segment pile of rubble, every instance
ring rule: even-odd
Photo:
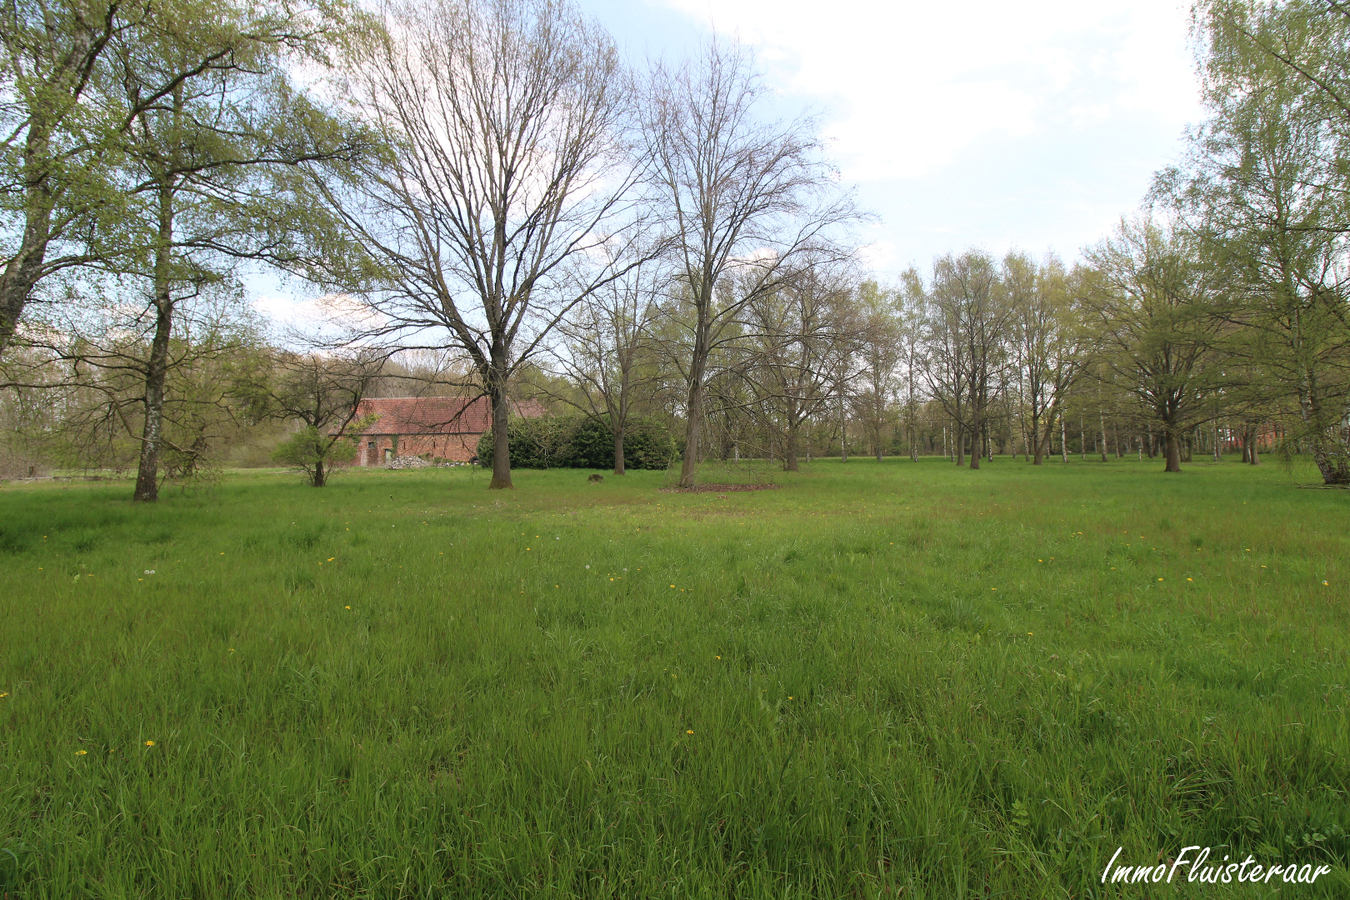
[[[453,468],[471,465],[470,463],[448,460],[433,462],[414,456],[406,456],[396,458],[384,465],[384,469],[400,470],[421,469],[434,467],[439,468]]]

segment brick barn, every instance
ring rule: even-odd
[[[387,464],[397,458],[412,456],[443,460],[466,462],[475,457],[479,440],[491,428],[491,407],[487,397],[474,399],[433,397],[429,398],[380,398],[363,400],[358,408],[358,419],[371,415],[379,417],[356,437],[358,453],[353,466],[377,466]],[[513,403],[512,414],[531,418],[543,415],[545,410],[538,401],[531,400]]]

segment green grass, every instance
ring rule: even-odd
[[[1157,462],[1052,463],[1039,470],[1003,459],[972,473],[938,461],[818,461],[771,492],[666,494],[666,474],[639,472],[587,486],[584,471],[515,472],[517,491],[489,494],[483,472],[345,472],[319,492],[284,474],[230,475],[216,486],[133,507],[128,483],[31,486],[0,491],[0,780],[0,892],[12,897],[906,897],[910,898],[1274,896],[1271,885],[1130,885],[1098,883],[1117,846],[1121,864],[1153,864],[1192,844],[1263,863],[1326,863],[1333,873],[1282,893],[1304,898],[1350,896],[1350,493],[1297,488],[1303,474],[1222,462],[1164,477]]]

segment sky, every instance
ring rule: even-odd
[[[1155,171],[1180,160],[1186,129],[1202,117],[1186,4],[1167,0],[968,0],[960,4],[842,0],[575,0],[613,35],[632,66],[644,68],[650,60],[688,58],[713,34],[751,46],[772,95],[766,118],[813,115],[841,179],[872,218],[857,229],[863,263],[881,282],[893,282],[910,264],[928,272],[935,256],[976,247],[999,256],[1013,248],[1039,256],[1050,251],[1071,262],[1141,205]],[[254,280],[255,307],[273,319],[319,318],[321,312],[271,280]]]
[[[927,270],[936,255],[976,248],[1000,255],[1013,248],[1039,255],[1052,250],[1068,261],[1109,234],[1121,217],[1138,209],[1155,171],[1180,160],[1186,129],[1202,117],[1189,29],[1189,4],[1163,0],[995,0],[967,0],[963,3],[747,0],[579,0],[583,8],[606,26],[635,66],[651,58],[688,56],[712,33],[750,45],[776,98],[774,115],[815,114],[831,160],[875,221],[859,229],[865,261],[885,281],[912,264]]]

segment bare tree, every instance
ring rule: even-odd
[[[299,421],[303,427],[278,447],[274,458],[283,463],[301,469],[313,487],[325,487],[332,465],[355,459],[356,447],[350,440],[351,433],[360,432],[360,406],[378,382],[388,358],[388,352],[366,348],[346,348],[334,351],[303,353],[288,351],[278,354],[269,376],[253,386],[249,398],[255,409],[255,418],[272,418]]]
[[[967,440],[971,447],[970,468],[977,469],[987,441],[992,392],[1001,381],[1006,362],[1009,311],[1003,293],[996,264],[987,254],[970,250],[959,257],[945,256],[935,261],[933,282],[928,297],[925,375],[932,396],[944,407],[955,425],[956,464],[963,464]]]
[[[574,403],[589,415],[604,419],[613,436],[616,475],[625,475],[624,442],[626,429],[635,406],[660,379],[649,328],[657,312],[658,281],[665,274],[649,266],[631,269],[622,277],[595,291],[559,326],[563,344],[552,355],[569,381],[579,389],[580,403]]]
[[[494,443],[492,488],[511,488],[508,429],[510,379],[572,306],[619,273],[602,265],[585,267],[632,217],[631,197],[637,171],[622,135],[627,111],[624,76],[612,39],[568,3],[542,0],[413,0],[395,5],[386,16],[387,32],[372,39],[355,64],[347,94],[359,114],[383,135],[391,150],[378,164],[364,166],[339,188],[316,172],[316,178],[351,239],[350,258],[323,260],[321,278],[369,289],[376,334],[401,337],[409,349],[457,347],[469,357],[491,401]]]
[[[892,402],[897,390],[897,371],[904,357],[902,324],[896,309],[894,292],[880,288],[874,281],[863,282],[856,293],[857,311],[856,345],[861,366],[858,372],[861,388],[855,395],[854,409],[869,435],[877,461],[882,462],[887,434],[895,421],[895,412]]]
[[[765,425],[776,438],[785,471],[798,471],[803,427],[838,398],[837,386],[847,380],[848,361],[856,339],[857,324],[852,315],[851,297],[842,274],[823,264],[806,267],[771,293],[761,292],[747,308],[747,318],[753,330],[746,340],[753,348],[744,372],[756,395],[758,411]]]
[[[1088,331],[1070,293],[1068,274],[1059,260],[1050,256],[1042,266],[1024,254],[1010,253],[1003,262],[1003,280],[1011,310],[1011,338],[1016,376],[1020,392],[1022,424],[1033,465],[1041,465],[1049,447],[1056,417],[1061,415],[1069,390],[1081,375],[1089,359]]]
[[[736,323],[748,305],[776,290],[804,253],[838,255],[827,239],[830,228],[855,216],[850,201],[828,193],[834,178],[821,159],[811,119],[767,124],[756,118],[762,87],[749,56],[740,46],[711,42],[694,63],[673,69],[658,65],[643,109],[645,141],[652,161],[654,186],[660,190],[674,234],[674,265],[692,311],[686,326],[689,331],[689,358],[682,367],[686,385],[686,441],[679,485],[693,486],[699,458],[703,406],[709,360],[724,340],[735,339]]]

